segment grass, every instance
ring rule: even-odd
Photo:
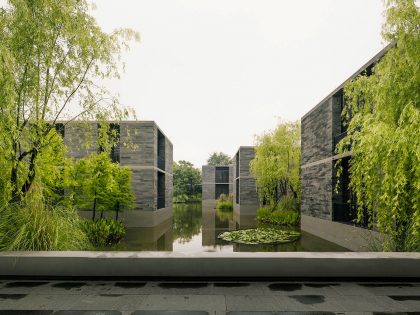
[[[298,212],[293,210],[278,210],[278,209],[273,211],[266,207],[264,207],[257,210],[257,219],[262,222],[267,223],[279,225],[290,226],[298,226],[300,222],[300,216]]]
[[[16,251],[19,250],[34,251],[71,250],[84,250],[91,249],[91,245],[88,238],[81,228],[78,215],[74,208],[66,206],[54,206],[46,204],[42,197],[42,194],[36,192],[31,194],[19,203],[14,203],[0,208],[0,250]]]
[[[229,194],[230,195],[221,194],[217,200],[216,207],[217,210],[224,211],[229,211],[233,210],[233,196]]]
[[[103,248],[107,246],[112,246],[118,244],[124,235],[126,231],[124,226],[122,222],[113,219],[109,217],[107,218],[102,218],[95,220],[82,220],[82,227],[84,231],[95,248]]]

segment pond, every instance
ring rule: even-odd
[[[275,245],[252,245],[232,243],[218,239],[219,234],[228,231],[257,227],[256,219],[251,217],[241,218],[236,217],[233,212],[221,212],[208,205],[202,206],[201,202],[196,204],[174,204],[173,209],[173,218],[154,227],[142,228],[127,228],[127,232],[122,242],[110,250],[133,251],[169,251],[186,253],[209,252],[288,252],[303,251],[326,252],[341,252],[349,250],[338,245],[302,231],[302,236],[298,241],[291,243]]]

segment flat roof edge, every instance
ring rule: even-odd
[[[311,114],[314,111],[327,101],[330,98],[340,90],[344,87],[345,84],[353,79],[363,72],[364,70],[372,64],[378,61],[381,57],[385,55],[385,53],[393,47],[395,46],[395,42],[392,42],[388,44],[376,54],[368,61],[348,78],[330,93],[319,102],[311,109],[305,114],[302,116],[301,121]]]

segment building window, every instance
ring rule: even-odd
[[[160,130],[158,130],[157,149],[157,167],[162,170],[165,170],[165,137]]]
[[[239,204],[240,202],[239,194],[240,192],[240,187],[239,183],[240,183],[239,179],[236,179],[236,192],[235,190],[236,196],[236,204]]]
[[[161,172],[157,172],[157,209],[165,208],[165,174]]]
[[[238,151],[235,158],[236,164],[236,178],[240,177],[239,176],[239,151]]]
[[[343,171],[340,180],[339,188],[337,193],[335,194],[333,204],[333,221],[353,223],[357,216],[357,212],[355,199],[349,188],[350,179],[349,178],[349,164],[350,158],[348,157],[342,159],[341,164],[342,162]]]
[[[229,193],[229,184],[216,184],[215,187],[215,199],[218,199],[222,193],[223,194],[228,195]]]
[[[229,167],[224,167],[216,167],[215,172],[215,182],[218,183],[229,183]]]
[[[116,123],[109,123],[109,128],[107,133],[109,142],[113,144],[112,145],[110,153],[110,157],[113,163],[120,163],[120,125]],[[104,152],[104,148],[100,145],[99,144],[98,151],[99,153]],[[98,122],[97,126],[98,130],[98,134],[99,134],[99,130],[101,126]]]

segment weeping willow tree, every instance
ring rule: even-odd
[[[84,233],[80,230],[77,214],[73,207],[58,200],[65,186],[66,165],[70,163],[66,156],[66,149],[60,134],[56,131],[57,121],[84,121],[86,126],[88,120],[104,121],[109,119],[120,120],[129,116],[133,112],[119,105],[118,99],[109,93],[100,83],[105,79],[118,78],[121,67],[120,59],[122,51],[128,47],[128,41],[139,36],[130,29],[118,30],[110,34],[103,32],[89,13],[87,0],[8,0],[0,5],[0,249],[41,250],[81,249],[86,241]],[[110,150],[109,145],[100,147]]]
[[[300,161],[301,157],[300,138],[300,122],[281,122],[275,130],[268,132],[257,138],[255,150],[255,156],[250,165],[252,174],[256,177],[258,189],[261,200],[263,200],[274,209],[278,200],[282,196],[291,195],[299,204],[300,200]]]
[[[58,120],[100,120],[113,119],[118,120],[129,116],[129,111],[119,106],[118,99],[110,94],[106,89],[98,84],[102,79],[119,77],[121,51],[127,46],[128,40],[139,36],[130,29],[118,30],[111,34],[104,33],[90,14],[87,0],[10,0],[0,8],[0,182],[3,194],[18,202],[26,195],[37,177],[38,170],[37,161],[40,157],[51,145],[57,135],[53,130]]]
[[[361,75],[345,85],[346,104],[343,113],[348,125],[348,135],[337,146],[338,153],[353,152],[350,164],[350,188],[357,198],[359,222],[367,214],[370,226],[374,226],[385,236],[384,249],[398,251],[420,251],[420,61],[420,12],[414,0],[387,0],[386,20],[382,33],[385,40],[394,44],[374,67],[371,76]],[[339,173],[343,170],[339,167]]]

